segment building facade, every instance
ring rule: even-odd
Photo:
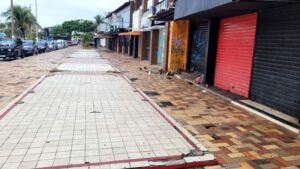
[[[207,0],[182,0],[134,0],[128,3],[130,14],[131,24],[123,30],[106,34],[108,48],[142,60],[146,60],[151,64],[158,64],[166,71],[179,72],[183,71],[197,74],[198,83],[215,89],[223,94],[230,94],[240,103],[293,126],[300,126],[300,44],[300,16],[299,12],[300,8],[299,2],[291,0],[262,1]],[[112,13],[107,16],[107,19],[120,21],[117,16]],[[117,10],[117,13],[123,10]]]
[[[300,15],[298,11],[300,8],[300,4],[294,1],[257,1],[253,2],[247,1],[215,0],[191,0],[187,4],[185,0],[178,0],[176,5],[175,16],[175,20],[189,20],[191,32],[187,67],[191,67],[204,76],[203,84],[207,84],[226,92],[231,93],[240,97],[239,101],[246,105],[289,124],[299,126],[300,112],[300,70],[299,49],[298,51],[300,37],[297,31],[300,27]]]

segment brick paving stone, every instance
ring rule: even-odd
[[[141,61],[128,56],[119,54],[102,49],[98,51],[102,57],[107,59],[125,75],[129,79],[133,79],[132,84],[144,91],[150,91],[159,93],[159,95],[148,95],[158,104],[163,101],[168,101],[172,103],[172,106],[162,107],[167,112],[179,123],[210,150],[214,153],[220,163],[230,167],[232,163],[240,168],[279,168],[283,167],[290,168],[298,168],[300,161],[300,141],[299,136],[277,125],[258,116],[238,108],[232,105],[225,100],[215,95],[198,88],[182,80],[155,73],[149,74],[149,70],[159,70],[161,66],[153,65],[149,65],[147,61]],[[267,160],[264,164],[258,165],[256,160]]]

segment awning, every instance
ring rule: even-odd
[[[142,35],[142,32],[122,32],[124,33],[119,33],[119,36],[137,36]]]

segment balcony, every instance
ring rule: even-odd
[[[144,12],[141,20],[142,28],[148,28],[152,26],[152,21],[149,19],[152,15],[153,17],[153,12],[152,11],[148,9],[148,10]]]
[[[278,1],[272,0],[268,1],[264,0],[246,1],[224,0],[188,0],[188,4],[186,0],[177,0],[176,3],[175,15],[174,19],[183,19],[181,18],[190,19],[200,19],[215,18],[226,17],[245,14],[272,7],[282,6],[283,4],[294,3],[298,3],[292,0]]]
[[[168,9],[168,0],[164,0],[160,2],[155,6],[156,11],[155,14],[158,13],[159,13]]]

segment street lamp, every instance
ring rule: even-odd
[[[36,12],[35,10],[36,14],[36,41],[38,41],[39,40],[38,35],[38,23],[37,18],[38,20],[37,14],[38,16],[37,9],[37,0],[35,0],[35,8]]]
[[[13,6],[13,0],[11,0],[11,8],[10,6],[11,10],[10,13],[11,11],[11,37],[14,38],[14,19]]]

